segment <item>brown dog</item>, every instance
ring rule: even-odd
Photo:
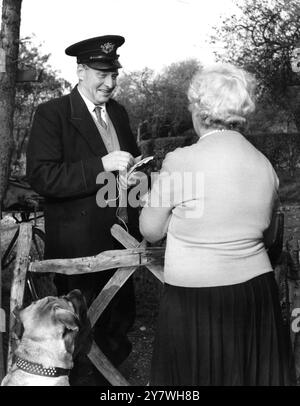
[[[90,327],[87,315],[87,308],[85,300],[83,296],[79,290],[73,290],[68,295],[61,297],[57,297],[49,296],[32,303],[31,305],[20,311],[19,316],[24,328],[22,338],[14,355],[14,363],[11,369],[2,382],[0,386],[69,386],[68,374],[73,365],[73,357],[74,349],[81,336],[87,337],[86,330]]]

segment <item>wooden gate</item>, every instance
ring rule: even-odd
[[[112,234],[125,248],[124,250],[113,250],[103,252],[96,256],[71,259],[61,259],[38,261],[30,262],[29,254],[31,245],[32,235],[32,224],[23,222],[20,226],[20,231],[17,248],[17,254],[11,289],[10,306],[9,343],[7,370],[11,369],[14,352],[19,342],[20,330],[20,326],[18,321],[13,315],[14,308],[21,308],[23,304],[26,276],[28,272],[42,272],[60,273],[66,275],[79,274],[105,271],[103,270],[118,268],[117,270],[91,305],[88,311],[88,316],[93,327],[114,296],[132,274],[141,266],[145,266],[163,283],[163,265],[164,249],[160,248],[146,248],[146,241],[140,243],[130,235],[120,226],[114,225],[111,230]],[[97,368],[113,386],[127,386],[130,384],[126,380],[103,353],[94,341],[90,350],[88,356]]]

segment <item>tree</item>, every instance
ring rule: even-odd
[[[284,111],[289,117],[291,114],[300,132],[300,92],[291,98],[291,85],[297,83],[300,78],[291,70],[291,54],[300,37],[300,5],[299,0],[244,0],[244,2],[237,2],[239,13],[225,19],[220,27],[215,27],[215,32],[211,39],[212,43],[224,42],[224,52],[216,52],[217,59],[227,62],[232,62],[247,69],[255,74],[259,82],[258,93],[259,98],[278,112],[278,110]],[[299,97],[299,101],[295,103],[295,96]]]
[[[195,72],[199,69],[200,65],[196,60],[193,59],[175,63],[164,69],[159,75],[147,68],[141,71],[137,71],[125,74],[120,78],[117,95],[118,100],[125,105],[131,118],[133,128],[136,133],[142,127],[148,128],[145,131],[146,135],[155,137],[177,135],[192,127],[191,117],[188,111],[187,89],[191,79]]]
[[[140,71],[135,71],[123,74],[119,79],[116,97],[121,103],[125,105],[131,120],[131,124],[134,132],[136,132],[139,124],[146,120],[152,121],[152,115],[154,115],[156,111],[156,104],[154,95],[155,91],[155,75],[153,70],[146,68]]]
[[[182,133],[192,127],[191,115],[188,109],[188,102],[187,93],[190,82],[196,71],[200,69],[200,65],[198,61],[194,59],[188,60],[172,64],[163,71],[158,80],[161,89],[166,120],[170,123],[176,135]]]
[[[19,37],[21,14],[21,6],[22,0],[3,0],[2,9],[2,24],[0,36],[0,48],[4,51],[5,59],[3,65],[5,71],[0,73],[0,119],[1,123],[0,132],[0,143],[1,147],[0,152],[0,204],[1,204],[7,184],[10,162],[13,146],[13,121],[15,94],[15,87],[17,71],[17,67],[19,44]]]
[[[21,6],[22,0],[3,0],[2,7],[2,22],[0,36],[1,62],[0,83],[0,123],[1,121],[0,131],[0,208],[2,202],[7,183],[11,153],[13,144],[12,139],[13,117],[14,108],[15,86],[17,70],[18,50],[21,13]],[[4,375],[4,362],[1,328],[0,333],[0,380]],[[1,309],[2,295],[1,263],[0,266],[0,316],[2,320],[1,327],[3,323],[3,309]]]

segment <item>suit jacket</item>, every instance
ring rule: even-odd
[[[97,175],[104,170],[101,158],[108,153],[93,119],[78,91],[76,86],[70,94],[47,102],[38,107],[35,115],[27,149],[27,172],[28,180],[34,190],[45,198],[45,229],[46,233],[45,252],[45,258],[69,258],[95,255],[104,250],[112,249],[114,246],[110,231],[111,226],[117,222],[115,206],[102,208],[97,205],[96,198],[97,192],[101,186],[96,184]],[[120,149],[131,153],[134,157],[140,154],[130,127],[127,113],[123,106],[111,99],[106,105],[107,111],[116,131],[120,145]],[[129,222],[134,222],[137,229],[137,215],[129,208]]]

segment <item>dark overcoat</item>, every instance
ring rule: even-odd
[[[111,226],[117,222],[115,206],[102,208],[97,205],[96,196],[100,186],[96,184],[97,175],[104,171],[101,158],[108,153],[93,119],[76,87],[70,94],[47,102],[38,107],[35,115],[27,150],[27,172],[28,180],[34,190],[45,197],[45,229],[46,233],[45,258],[69,258],[96,255],[102,251],[114,248],[113,239],[110,232]],[[130,127],[127,113],[123,106],[111,99],[106,105],[107,112],[113,124],[117,134],[121,150],[130,152],[135,158],[140,154]],[[129,222],[137,228],[137,213],[129,209]]]

